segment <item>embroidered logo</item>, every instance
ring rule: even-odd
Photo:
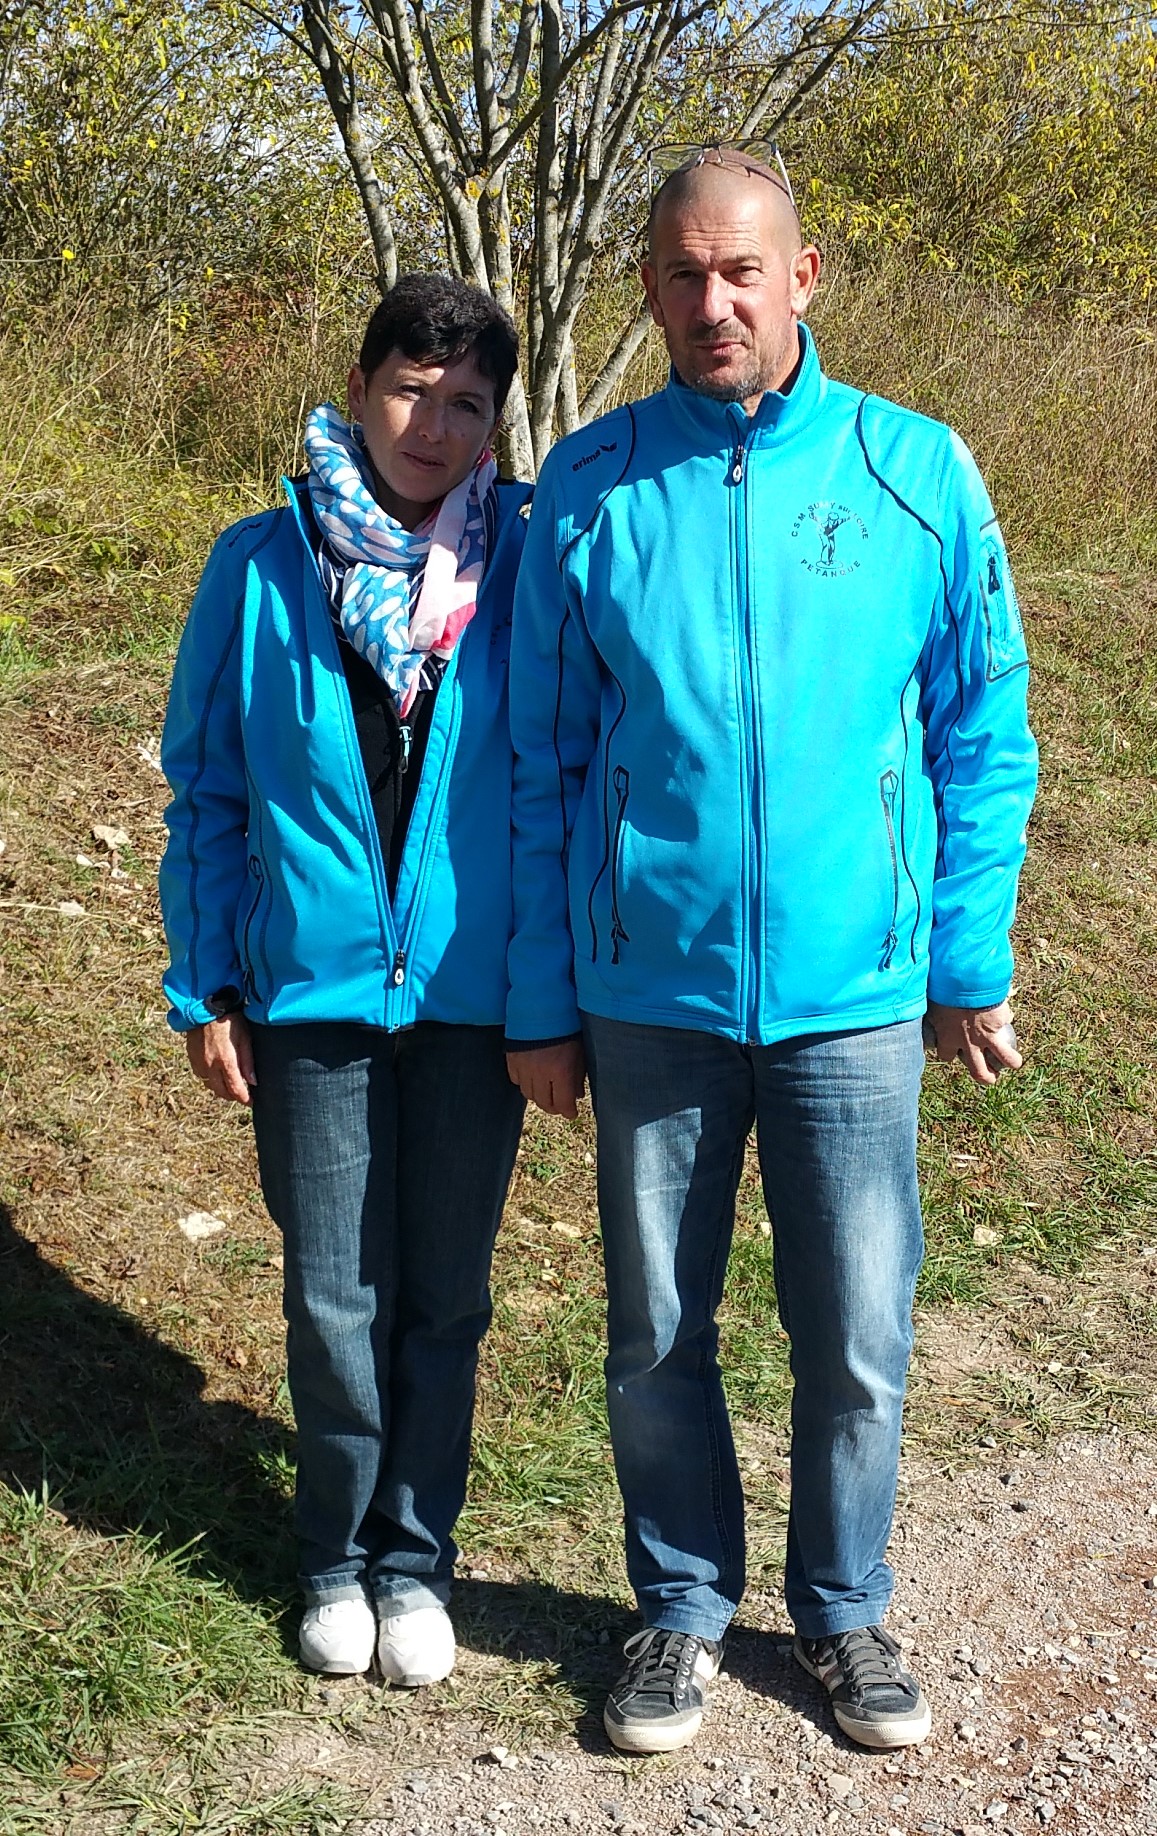
[[[847,506],[822,500],[810,505],[797,516],[791,531],[793,538],[805,537],[808,543],[818,543],[818,553],[803,553],[800,557],[801,563],[808,571],[827,578],[847,575],[859,567],[862,557],[854,551],[859,543],[867,540],[868,532],[863,520]]]
[[[609,444],[600,444],[596,450],[586,455],[572,464],[572,471],[576,472],[597,461],[600,455],[612,453],[617,450],[617,442]]]

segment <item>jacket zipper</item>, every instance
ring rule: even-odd
[[[614,769],[613,782],[618,802],[612,851],[610,892],[611,900],[611,919],[612,965],[618,965],[620,958],[620,944],[631,940],[622,923],[618,902],[622,839],[629,793],[630,775],[628,770],[620,765]]]
[[[883,940],[879,969],[885,971],[891,967],[898,943],[896,927],[899,901],[899,865],[895,818],[895,810],[899,779],[894,770],[889,769],[882,774],[879,783],[879,792],[886,826],[890,856],[892,884],[892,908],[890,925]]]
[[[591,963],[598,963],[598,930],[595,917],[595,900],[600,882],[611,864],[614,847],[608,809],[608,787],[610,752],[618,728],[626,713],[627,701],[625,692],[619,679],[608,669],[620,696],[621,706],[607,733],[605,743],[602,748],[603,774],[602,810],[604,834],[604,855],[588,892],[587,913],[591,936]]]
[[[253,958],[251,946],[251,931],[264,893],[264,873],[260,858],[255,854],[250,854],[248,861],[248,868],[256,883],[257,888],[244,924],[242,940],[245,979],[249,998],[258,1003],[260,998],[253,969]]]
[[[745,935],[741,942],[741,982],[739,1019],[743,1037],[750,1042],[758,1041],[762,995],[761,984],[761,926],[756,908],[761,899],[762,877],[760,855],[759,784],[753,668],[754,650],[750,628],[751,608],[749,523],[750,491],[747,467],[751,422],[738,435],[727,473],[731,485],[742,489],[735,511],[740,674],[743,708],[745,782],[741,807],[751,815],[744,823],[743,854],[745,877],[742,908]]]
[[[424,909],[434,864],[461,722],[462,698],[460,675],[462,652],[470,636],[469,628],[461,637],[440,686],[439,694],[450,693],[451,699],[448,727],[440,771],[433,795],[429,815],[424,826],[417,870],[405,929],[399,940],[392,978],[393,986],[401,990],[406,978],[406,965]],[[398,1025],[409,1023],[399,1018]],[[427,739],[427,753],[432,730]]]

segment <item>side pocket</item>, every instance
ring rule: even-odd
[[[884,816],[889,850],[891,879],[891,913],[890,922],[882,944],[878,968],[884,972],[891,967],[898,941],[896,926],[899,900],[899,863],[896,826],[896,802],[900,779],[894,770],[889,769],[882,774],[879,783],[879,793]]]
[[[1028,660],[1022,620],[999,527],[994,521],[982,531],[980,545],[980,591],[985,621],[987,659],[986,679],[992,681],[1026,665]]]
[[[242,954],[247,996],[254,1000],[260,1000],[254,974],[251,934],[262,900],[265,888],[264,872],[259,856],[251,854],[248,860],[248,868],[256,889],[242,931]]]
[[[620,944],[631,940],[622,923],[619,906],[621,857],[627,804],[629,796],[630,774],[624,766],[617,766],[612,776],[617,800],[617,808],[612,849],[610,894],[611,898],[611,919],[612,965],[618,965],[620,958]]]

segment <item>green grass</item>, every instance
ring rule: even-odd
[[[0,340],[0,693],[6,741],[0,797],[3,1005],[0,1028],[0,1473],[0,1832],[324,1831],[352,1815],[349,1798],[264,1765],[271,1732],[331,1718],[382,1743],[469,1714],[509,1736],[553,1737],[590,1712],[605,1681],[606,1646],[631,1627],[603,1397],[603,1305],[591,1125],[529,1117],[495,1267],[495,1325],[483,1350],[474,1474],[459,1532],[465,1563],[457,1610],[470,1660],[459,1677],[420,1705],[355,1690],[331,1705],[293,1663],[292,1426],[284,1380],[276,1235],[259,1204],[249,1120],[202,1097],[164,1025],[154,872],[165,788],[146,757],[158,732],[168,658],[180,613],[214,529],[269,497],[273,450],[289,436],[272,402],[198,400],[180,420],[158,372],[152,398],[134,377],[131,342],[86,372],[78,352],[27,377],[27,348]],[[928,1242],[909,1427],[912,1448],[956,1462],[985,1440],[1033,1444],[1074,1429],[1153,1424],[1157,1331],[1153,1220],[1157,1212],[1157,892],[1157,597],[1143,522],[1120,540],[1120,506],[1148,473],[1143,440],[1114,469],[1101,520],[1085,517],[1097,454],[1112,432],[1113,402],[1097,427],[1076,419],[1046,468],[1048,527],[1070,541],[1019,577],[1034,651],[1034,716],[1042,746],[1042,787],[1018,922],[1018,1021],[1029,1062],[986,1094],[946,1067],[928,1070],[920,1147]],[[788,1373],[758,1171],[748,1152],[720,1332],[749,1505],[753,1614],[774,1594],[783,1550]],[[976,351],[963,340],[943,372],[912,362],[906,393],[952,411]],[[128,883],[76,864],[97,821],[126,827]],[[1014,411],[984,386],[978,450],[1005,454]],[[189,1210],[215,1211],[227,1234],[193,1249],[175,1227]],[[829,325],[854,366],[866,361],[867,317]],[[902,358],[904,339],[889,336],[871,360],[884,387]],[[1023,466],[1012,522],[1028,529],[1033,479]],[[1009,374],[1030,370],[1037,327]],[[216,446],[194,419],[221,413]],[[1081,554],[1077,523],[1101,545]]]
[[[194,1573],[186,1553],[163,1551],[148,1537],[77,1536],[45,1494],[0,1490],[0,1591],[6,1604],[0,1629],[0,1751],[15,1770],[42,1776],[61,1764],[108,1763],[110,1729],[156,1728],[228,1709],[251,1712],[281,1706],[297,1692],[297,1680],[281,1649],[276,1616],[253,1604],[242,1604],[226,1584]]]

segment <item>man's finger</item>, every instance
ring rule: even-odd
[[[992,1069],[983,1050],[966,1038],[961,1048],[959,1055],[969,1074],[978,1084],[989,1086],[997,1082],[998,1073]]]

